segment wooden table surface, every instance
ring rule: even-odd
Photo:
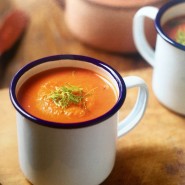
[[[31,61],[45,56],[57,54],[64,54],[68,53],[85,55],[97,58],[107,63],[119,71],[122,76],[135,75],[142,77],[148,85],[150,94],[149,101],[146,113],[138,126],[134,130],[118,140],[117,145],[117,155],[114,169],[108,178],[101,185],[185,185],[185,118],[170,111],[160,104],[154,95],[151,87],[152,77],[152,68],[137,54],[118,54],[101,51],[83,44],[71,35],[66,26],[64,20],[64,13],[54,0],[28,0],[24,1],[20,0],[12,0],[13,7],[25,10],[30,17],[30,23],[18,47],[14,56],[8,61],[1,79],[0,100],[0,185],[31,185],[25,178],[20,170],[18,162],[17,139],[15,115],[15,111],[9,99],[8,88],[12,76],[24,65]],[[120,112],[120,119],[125,117],[131,109],[136,99],[136,89],[129,89],[126,101]]]

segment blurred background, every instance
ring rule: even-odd
[[[136,69],[149,67],[137,53],[132,40],[132,19],[135,12],[142,6],[152,4],[150,5],[161,6],[165,1],[161,0],[125,1],[117,1],[117,4],[112,4],[113,1],[83,0],[55,0],[28,0],[24,1],[20,0],[0,0],[0,87],[3,88],[8,87],[13,76],[22,66],[41,57],[57,54],[77,54],[86,55],[97,58],[109,64],[120,72],[127,73]],[[155,30],[152,25],[148,27],[150,35],[149,40],[154,43],[155,37]]]

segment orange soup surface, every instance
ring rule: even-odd
[[[178,43],[179,43],[185,46],[185,15],[183,16],[181,16],[171,19],[164,24],[163,27],[164,32],[172,39]]]
[[[29,113],[37,117],[48,121],[52,121],[60,123],[76,123],[93,119],[98,117],[102,115],[111,109],[114,105],[116,101],[116,94],[113,86],[108,80],[101,76],[89,70],[80,68],[67,68],[58,68],[45,71],[35,75],[29,79],[23,84],[18,92],[17,97],[19,102],[24,109]]]

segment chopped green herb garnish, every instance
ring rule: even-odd
[[[177,35],[176,41],[181,44],[185,46],[185,32],[181,30],[178,30]]]
[[[48,98],[52,99],[54,103],[58,106],[62,108],[67,108],[69,105],[74,104],[78,104],[82,102],[83,98],[83,89],[79,87],[67,84],[67,85],[62,86],[60,87],[56,87],[54,91],[52,91]]]
[[[85,97],[89,96],[95,90],[93,89],[86,93],[84,93],[83,88],[76,86],[68,84],[60,87],[56,87],[54,91],[52,91],[50,95],[47,97],[52,100],[55,104],[56,105],[64,109],[68,107],[73,104],[80,105],[82,105],[85,109],[86,107]]]

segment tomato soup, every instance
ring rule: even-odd
[[[177,17],[172,19],[168,21],[163,25],[163,29],[166,34],[172,39],[177,42],[185,46],[185,16],[179,16],[181,17]]]
[[[17,96],[18,100],[21,105],[26,111],[32,115],[37,117],[48,121],[52,121],[60,123],[76,123],[93,119],[98,117],[102,115],[108,111],[113,107],[116,102],[117,95],[113,86],[108,80],[92,71],[86,69],[78,68],[66,67],[48,70],[40,73],[33,76],[24,83],[23,84],[18,92]]]

